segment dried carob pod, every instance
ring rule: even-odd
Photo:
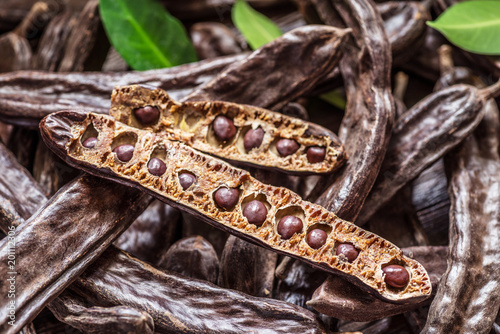
[[[56,71],[60,64],[64,51],[65,45],[71,33],[77,22],[75,15],[70,11],[64,11],[51,20],[44,32],[41,38],[33,63],[33,68],[39,70]]]
[[[0,63],[0,73],[5,72],[22,70],[26,70],[30,68],[31,64],[32,54],[31,48],[28,42],[25,38],[14,33],[7,33],[7,34],[0,36],[0,48],[2,51],[2,60]]]
[[[155,320],[155,333],[191,333],[195,334],[210,333],[226,334],[235,333],[261,333],[286,334],[294,332],[309,334],[327,334],[326,330],[313,313],[297,306],[269,298],[253,297],[234,290],[220,288],[212,284],[194,279],[189,279],[173,273],[165,273],[150,266],[111,246],[101,257],[70,286],[72,290],[94,304],[110,306],[121,304],[148,312]]]
[[[108,307],[89,306],[86,302],[73,293],[65,291],[60,296],[50,303],[49,308],[54,315],[61,321],[70,325],[85,333],[94,333],[99,334],[126,333],[131,334],[135,333],[140,334],[153,334],[154,330],[154,323],[152,318],[147,312],[124,306]]]
[[[470,85],[457,85],[437,91],[418,103],[404,114],[397,122],[383,163],[378,177],[356,221],[360,225],[366,223],[371,216],[401,188],[470,134],[481,120],[484,114],[483,106],[486,100],[500,93],[500,83],[482,90]]]
[[[340,63],[340,67],[345,84],[347,97],[346,111],[339,132],[339,136],[344,145],[349,159],[342,169],[332,178],[333,182],[321,195],[316,202],[334,212],[341,218],[354,221],[358,214],[375,180],[383,160],[392,129],[395,112],[390,83],[391,61],[390,46],[379,14],[373,2],[369,1],[355,0],[351,1],[332,1],[337,11],[330,9],[331,13],[340,15],[347,26],[353,29],[353,39],[344,44],[346,50]],[[330,0],[313,0],[318,9],[324,7],[331,8]]]
[[[250,243],[231,235],[227,240],[220,262],[220,270],[217,284],[222,287],[238,290],[251,295],[261,297],[272,297],[274,281],[274,272],[277,262],[278,255],[268,250]]]
[[[57,71],[64,72],[90,70],[100,70],[107,54],[109,47],[109,42],[106,37],[100,18],[99,11],[99,0],[90,0],[82,10],[67,40],[59,67]]]
[[[330,275],[322,286],[315,291],[311,299],[306,304],[323,314],[324,314],[340,319],[352,321],[371,321],[398,314],[411,310],[430,303],[429,300],[414,304],[395,304],[389,303],[373,298],[357,287],[339,277]],[[446,255],[449,249],[445,246],[422,246],[418,247],[411,247],[402,249],[405,254],[421,263],[427,269],[433,289],[437,288],[440,279],[446,270]]]
[[[254,105],[269,109],[278,110],[288,103],[308,92],[337,65],[342,55],[339,47],[346,39],[349,34],[349,30],[323,26],[316,26],[312,25],[295,29],[285,34],[255,51],[247,58],[229,67],[215,78],[197,89],[185,99],[189,101],[198,101],[217,100]]]
[[[211,79],[222,71],[227,66],[246,57],[246,53],[169,68],[137,72],[128,71],[112,73],[92,72],[70,73],[49,73],[45,71],[23,71],[8,73],[0,75],[0,119],[6,123],[29,127],[36,127],[41,119],[49,113],[69,108],[84,108],[89,111],[107,114],[110,106],[109,97],[115,85],[143,84],[161,88],[167,90],[172,97],[177,99],[185,96],[196,87]]]
[[[179,103],[171,99],[167,93],[160,89],[152,90],[135,85],[115,88],[112,95],[110,114],[122,123],[142,129],[150,130],[172,140],[181,141],[196,149],[237,163],[254,165],[264,168],[270,168],[289,173],[330,173],[339,168],[344,161],[345,157],[342,145],[334,133],[318,125],[256,107],[225,102],[187,102]]]
[[[280,253],[298,258],[330,272],[343,275],[359,286],[380,298],[395,302],[412,302],[427,298],[432,290],[424,268],[418,263],[403,256],[401,251],[387,241],[337,217],[320,206],[304,201],[297,195],[287,189],[264,185],[251,177],[249,173],[233,167],[222,161],[198,152],[182,143],[170,141],[152,133],[127,126],[108,116],[81,112],[64,111],[47,116],[41,123],[42,136],[51,149],[70,164],[86,171],[142,190],[166,202],[196,215],[204,221],[233,234]],[[252,202],[256,202],[257,210],[245,210]],[[397,268],[398,274],[388,273],[393,268]]]
[[[242,49],[238,42],[235,34],[224,24],[216,22],[201,22],[193,24],[190,30],[190,36],[199,59],[207,59],[222,56],[240,53]]]
[[[158,263],[158,267],[167,271],[179,273],[184,276],[207,281],[216,284],[219,271],[219,259],[212,245],[207,240],[200,236],[196,236],[182,239],[173,244],[163,256]]]
[[[127,230],[118,237],[114,244],[118,247],[124,250],[143,261],[157,265],[169,248],[174,242],[180,227],[179,225],[181,216],[179,210],[155,199],[148,207],[132,224]]]
[[[421,333],[489,333],[500,305],[500,264],[498,254],[500,235],[500,213],[499,209],[500,195],[498,188],[500,184],[500,170],[499,143],[500,123],[498,117],[498,107],[492,99],[486,106],[485,117],[471,136],[466,139],[457,149],[448,154],[445,161],[449,177],[449,191],[451,204],[450,215],[450,248],[448,256],[448,268],[441,281],[430,310],[426,325]]]
[[[15,251],[16,257],[15,268],[13,275],[15,279],[15,325],[8,324],[10,314],[9,309],[11,299],[3,297],[0,301],[0,330],[4,333],[17,333],[23,325],[32,320],[53,297],[64,290],[91,262],[97,258],[149,203],[149,196],[139,191],[87,175],[72,182],[58,192],[32,217],[13,231],[15,238],[15,250],[12,249],[11,239],[0,240],[1,270],[6,273],[13,271],[8,268],[8,255]],[[11,284],[5,280],[0,283],[0,291],[7,297]],[[88,216],[88,206],[93,206],[97,214]],[[123,194],[124,201],[117,203],[116,193]],[[52,247],[47,247],[46,243],[51,243]],[[33,265],[37,263],[43,263],[43,265]]]

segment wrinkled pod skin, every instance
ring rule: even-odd
[[[150,132],[136,129],[117,122],[109,116],[66,111],[47,116],[41,123],[42,137],[52,150],[69,163],[90,173],[138,188],[172,205],[195,215],[206,222],[242,238],[280,253],[298,258],[330,272],[340,274],[379,298],[394,302],[410,302],[427,298],[431,289],[425,269],[416,262],[402,256],[401,251],[387,241],[340,219],[320,206],[304,201],[297,195],[287,189],[264,185],[250,176],[248,172],[237,169],[226,163],[198,152],[179,142],[171,142]],[[411,280],[405,288],[396,291],[387,288],[384,282],[381,266],[388,263],[402,263],[411,274]],[[266,222],[260,227],[248,223],[241,210],[246,201],[257,198],[269,207]],[[155,147],[163,147],[169,154],[167,162],[168,170],[163,176],[157,177],[144,172],[144,164]],[[111,152],[113,140],[121,138],[136,138],[134,156],[129,162],[119,162]],[[283,239],[274,227],[278,220],[290,214],[298,215],[302,227],[289,240]],[[334,243],[348,240],[361,251],[354,264],[346,263],[333,253]],[[305,240],[306,233],[317,225],[328,231],[328,240],[320,249],[312,249]],[[80,142],[90,123],[98,133],[99,140],[94,149],[85,149]],[[239,190],[233,196],[231,207],[221,207],[214,194],[222,188]],[[197,176],[197,181],[189,188],[185,190],[179,185],[178,171],[188,171]],[[366,277],[367,266],[375,273]]]
[[[359,226],[363,225],[406,184],[416,177],[424,170],[467,137],[477,126],[483,117],[484,97],[480,90],[472,86],[466,85],[456,85],[433,93],[418,103],[399,118],[396,124],[378,177],[356,221]]]

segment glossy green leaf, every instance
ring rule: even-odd
[[[156,0],[100,0],[100,13],[106,32],[111,43],[131,67],[136,70],[144,70],[169,67],[196,61],[197,59],[195,51],[181,23],[173,17]]]
[[[434,21],[426,23],[441,32],[450,42],[463,49],[472,52],[482,54],[500,54],[500,1],[487,0],[489,1],[477,0],[479,1],[469,1],[457,3],[449,8]]]
[[[244,37],[252,49],[256,49],[270,42],[283,34],[280,28],[269,19],[249,6],[244,0],[237,0],[232,9],[232,20],[234,24]]]
[[[333,90],[319,96],[321,99],[336,107],[340,109],[345,110],[346,104],[346,100],[344,96],[337,90]]]

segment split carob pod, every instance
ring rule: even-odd
[[[233,162],[273,169],[288,173],[301,173],[305,174],[330,173],[339,168],[344,161],[345,157],[342,145],[334,133],[318,125],[257,107],[220,101],[192,102],[179,103],[171,99],[167,93],[160,89],[152,90],[135,85],[134,86],[116,87],[111,98],[111,108],[109,114],[122,123],[141,129],[151,131],[170,140],[180,141],[198,150]]]
[[[352,39],[344,44],[345,50],[340,66],[345,85],[347,100],[346,110],[339,131],[339,137],[344,144],[349,161],[330,179],[329,186],[315,201],[342,218],[351,221],[355,220],[376,179],[386,151],[393,125],[395,114],[395,108],[392,96],[390,79],[391,69],[391,51],[381,18],[373,1],[357,0],[347,1],[313,0],[314,5],[325,14],[325,23],[336,22],[335,17],[340,16],[347,27],[353,28]]]
[[[362,290],[350,283],[338,277],[330,275],[322,286],[315,291],[311,298],[306,304],[322,314],[345,320],[363,322],[371,321],[406,312],[422,306],[430,304],[430,300],[423,301],[419,303],[411,304],[398,304],[388,303],[372,297],[368,295]],[[447,265],[446,258],[448,251],[448,246],[416,246],[402,249],[405,254],[417,260],[427,269],[433,289],[433,295],[434,295],[440,279],[446,270]]]
[[[100,113],[108,113],[110,105],[109,97],[113,90],[115,85],[125,85],[136,84],[149,85],[167,90],[173,98],[181,98],[188,94],[196,87],[213,78],[229,65],[246,57],[247,53],[233,56],[224,57],[163,69],[159,69],[139,72],[129,71],[111,73],[93,72],[63,73],[51,73],[44,71],[22,71],[0,74],[0,120],[6,123],[26,127],[37,127],[40,120],[48,114],[65,109],[85,108],[85,110]]]
[[[493,101],[488,102],[484,118],[475,131],[458,147],[444,158],[448,176],[450,201],[450,241],[448,257],[448,266],[430,308],[428,318],[422,333],[489,333],[493,324],[500,305],[500,262],[498,256],[500,233],[500,212],[498,204],[500,200],[500,158],[499,154],[500,142],[500,125],[497,104]]]
[[[313,313],[295,306],[275,300],[252,297],[235,291],[219,288],[206,282],[184,278],[178,275],[159,271],[111,245],[100,257],[101,261],[84,272],[77,281],[69,286],[70,290],[79,294],[88,302],[101,306],[119,306],[123,305],[147,312],[153,317],[155,324],[155,332],[162,333],[180,332],[199,333],[215,332],[220,333],[250,332],[289,333],[295,331],[315,334],[326,333],[326,331]],[[27,206],[27,211],[21,215],[27,218],[37,210],[32,207],[32,201],[22,196],[16,196],[14,193],[8,197],[12,200],[13,205],[8,201],[0,201],[2,215],[7,212],[7,221],[0,219],[0,228],[7,232],[9,226],[20,226],[22,219],[13,207]],[[22,184],[31,184],[39,198],[44,198],[38,185],[27,173]],[[22,175],[24,171],[15,160],[11,161],[12,155],[7,154],[6,160],[11,162],[10,169]],[[95,215],[100,211],[100,206],[89,206],[85,213],[89,215]],[[9,189],[15,189],[17,177],[5,180]],[[129,213],[126,209],[121,214],[126,217]],[[232,315],[229,322],[227,317],[229,311]],[[19,187],[17,191],[21,195],[23,188]],[[124,196],[130,194],[125,190]],[[4,208],[3,204],[11,204]],[[150,291],[156,291],[153,296]]]
[[[484,114],[483,107],[488,99],[500,94],[500,82],[482,90],[470,85],[455,85],[433,93],[418,103],[404,114],[397,122],[383,163],[378,177],[356,221],[357,225],[362,225],[400,189],[447,152],[458,144],[474,130],[481,120]]]
[[[100,334],[104,333],[153,334],[154,330],[154,323],[152,317],[145,311],[141,311],[125,306],[106,307],[90,306],[78,296],[66,290],[59,297],[52,301],[49,308],[57,319],[85,333],[91,333]]]
[[[216,77],[198,88],[186,97],[185,101],[229,101],[237,103],[253,105],[274,110],[279,110],[288,103],[312,90],[325,76],[333,70],[338,63],[342,55],[340,48],[349,35],[350,30],[316,25],[308,25],[288,32],[253,52],[250,56],[232,65],[223,71]]]
[[[431,292],[429,280],[424,268],[417,262],[403,256],[401,251],[389,242],[340,219],[320,206],[305,201],[288,189],[265,185],[252,178],[248,172],[233,167],[222,161],[199,152],[180,142],[170,141],[151,132],[130,127],[109,116],[71,111],[63,111],[48,116],[42,120],[40,127],[43,139],[54,152],[70,164],[93,174],[127,185],[138,188],[172,205],[195,215],[206,222],[235,235],[274,251],[300,259],[332,273],[340,274],[379,298],[394,302],[412,302],[427,298]],[[256,209],[246,209],[252,204]]]
[[[23,325],[32,320],[52,298],[61,292],[95,260],[110,244],[136,217],[147,205],[150,199],[145,193],[88,175],[77,179],[64,187],[49,200],[28,220],[13,230],[15,243],[15,250],[11,240],[7,238],[0,241],[1,270],[6,273],[13,271],[8,268],[8,255],[15,251],[16,258],[14,274],[15,280],[15,325],[9,325],[10,317],[9,309],[11,298],[0,299],[0,332],[5,333],[17,333]],[[0,282],[0,290],[6,297],[12,284],[5,280]],[[116,202],[117,194],[122,194],[124,201]],[[93,207],[95,215],[89,216],[89,207]],[[53,247],[47,247],[47,243],[53,243]],[[36,262],[43,262],[43,265],[36,265]]]

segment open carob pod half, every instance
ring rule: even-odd
[[[319,125],[253,106],[219,101],[187,102],[177,103],[164,91],[160,89],[151,90],[137,85],[115,87],[112,95],[110,114],[121,122],[134,127],[155,132],[171,140],[181,141],[196,149],[239,164],[248,164],[265,168],[277,169],[283,172],[307,174],[318,173],[331,173],[340,167],[346,158],[342,144],[335,134]]]
[[[51,149],[70,164],[93,174],[119,183],[138,188],[174,206],[191,213],[208,223],[246,240],[283,254],[297,258],[331,273],[340,274],[369,293],[384,300],[397,303],[410,303],[425,299],[431,294],[431,284],[424,267],[417,262],[404,256],[401,250],[386,240],[339,218],[319,205],[304,201],[298,195],[287,189],[263,184],[246,172],[220,160],[199,152],[181,142],[171,141],[156,133],[127,126],[106,115],[69,111],[62,111],[45,117],[40,124],[42,137]]]

